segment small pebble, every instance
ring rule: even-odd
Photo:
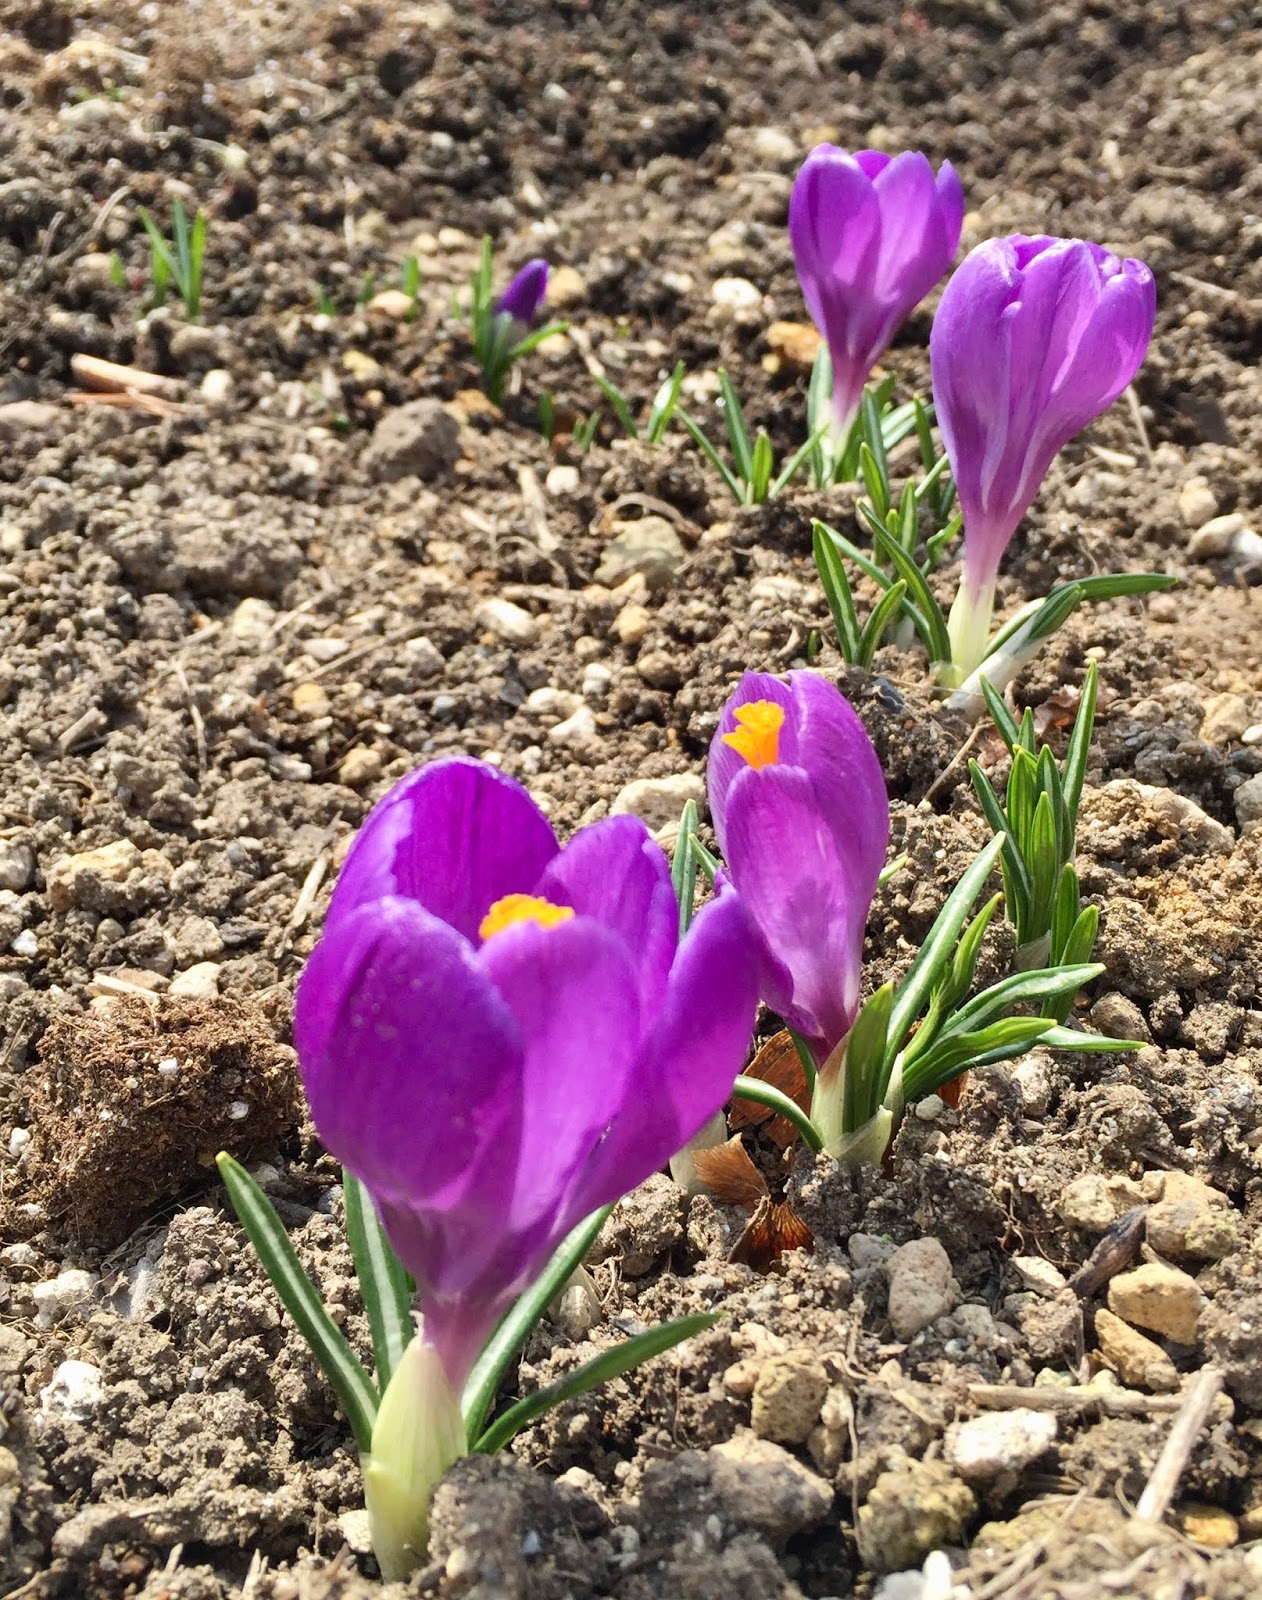
[[[36,1307],[35,1323],[38,1328],[46,1330],[62,1320],[69,1313],[92,1297],[97,1281],[96,1276],[86,1270],[70,1268],[63,1271],[53,1278],[34,1285],[31,1291]]]
[[[1183,1271],[1158,1263],[1146,1263],[1111,1280],[1108,1291],[1108,1310],[1134,1326],[1150,1330],[1183,1345],[1195,1345],[1198,1319],[1208,1301],[1193,1278]]]
[[[70,1359],[60,1363],[56,1368],[49,1383],[39,1391],[39,1405],[41,1413],[46,1416],[59,1416],[73,1422],[87,1422],[100,1406],[103,1396],[102,1382],[100,1369],[82,1360]]]
[[[896,1338],[907,1341],[954,1308],[957,1298],[949,1256],[937,1238],[925,1237],[905,1244],[894,1252],[887,1265],[889,1283],[888,1316]]]
[[[1178,506],[1181,518],[1186,527],[1201,528],[1217,515],[1218,503],[1207,479],[1198,475],[1187,480],[1180,489],[1178,497]]]
[[[1047,1451],[1057,1439],[1058,1427],[1054,1414],[1025,1408],[1015,1408],[1007,1411],[990,1413],[950,1426],[944,1440],[944,1459],[967,1481],[993,1482],[1007,1480],[1010,1487],[1020,1472]]]
[[[382,754],[371,747],[354,746],[342,759],[338,767],[338,780],[348,788],[358,788],[375,781],[381,774],[384,764]]]
[[[584,703],[570,716],[550,729],[547,736],[551,743],[559,745],[575,745],[584,743],[598,736],[594,712]]]
[[[173,975],[169,991],[171,995],[187,998],[214,999],[219,995],[220,964],[210,961],[203,961],[192,965],[184,970]]]
[[[512,602],[499,598],[490,598],[480,603],[475,612],[475,622],[509,644],[526,645],[534,642],[538,635],[538,626],[536,620],[529,612]]]

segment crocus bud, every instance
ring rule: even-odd
[[[810,315],[826,341],[832,365],[834,431],[843,443],[857,415],[866,378],[910,312],[948,270],[959,241],[964,209],[962,187],[950,163],[943,163],[936,177],[925,154],[907,151],[895,157],[870,149],[852,154],[830,144],[820,144],[808,155],[795,180],[790,201],[789,228],[799,280]]]
[[[1154,326],[1156,295],[1153,273],[1140,260],[1122,259],[1088,241],[1016,235],[988,241],[972,250],[945,288],[933,325],[930,344],[934,404],[963,512],[965,548],[963,579],[949,621],[953,663],[959,677],[966,677],[983,660],[990,627],[995,581],[1002,555],[1059,449],[1122,394],[1142,363]]]
[[[711,814],[730,878],[763,942],[762,998],[807,1040],[821,1065],[848,1035],[858,1010],[863,936],[869,908],[884,862],[889,833],[889,806],[879,760],[859,720],[838,689],[814,672],[796,671],[784,679],[747,672],[726,704],[709,752],[708,783]]]
[[[532,322],[542,303],[546,292],[549,270],[547,261],[542,258],[535,258],[526,263],[515,275],[498,301],[496,309],[499,313],[508,315],[515,322],[527,327]]]
[[[581,1218],[632,1189],[665,1164],[724,1103],[744,1062],[757,1005],[757,944],[737,895],[725,892],[700,912],[682,943],[669,863],[640,819],[618,815],[580,830],[561,849],[546,818],[521,786],[488,765],[458,757],[434,762],[404,779],[374,808],[346,858],[326,919],[297,991],[294,1037],[313,1118],[326,1147],[366,1186],[397,1254],[416,1280],[426,1343],[437,1351],[457,1393],[497,1320]]]
[[[451,1465],[467,1453],[468,1446],[459,1400],[435,1350],[420,1337],[409,1343],[382,1397],[373,1430],[370,1453],[361,1460],[373,1550],[386,1582],[403,1581],[424,1558],[428,1542],[429,1501],[433,1488]]]

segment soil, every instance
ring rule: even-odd
[[[1035,1057],[975,1074],[960,1105],[906,1118],[884,1172],[840,1173],[797,1154],[778,1178],[816,1238],[764,1276],[727,1258],[749,1218],[657,1178],[625,1203],[594,1264],[602,1315],[594,1327],[541,1325],[515,1379],[534,1387],[639,1326],[695,1309],[722,1313],[714,1330],[524,1432],[504,1458],[461,1462],[436,1493],[431,1561],[410,1591],[432,1596],[841,1597],[947,1546],[961,1595],[1254,1594],[1262,1561],[1261,1019],[1262,837],[1242,786],[1262,772],[1262,663],[1252,530],[1262,498],[1262,177],[1257,144],[1260,7],[1237,0],[685,4],[595,0],[174,6],[166,0],[0,0],[0,1180],[0,1591],[34,1597],[288,1600],[377,1594],[350,1434],[233,1222],[209,1160],[224,1144],[251,1162],[353,1341],[369,1343],[341,1227],[339,1175],[302,1118],[287,1040],[291,995],[348,840],[376,795],[424,758],[464,750],[523,778],[563,831],[605,813],[629,780],[698,774],[723,696],[741,669],[802,666],[811,629],[881,750],[904,868],[881,893],[869,927],[867,982],[901,969],[985,831],[959,755],[969,730],[935,703],[920,656],[887,647],[869,678],[839,664],[810,557],[810,516],[852,524],[851,495],[798,491],[743,511],[678,432],[656,449],[619,437],[610,414],[587,452],[569,430],[598,403],[597,367],[643,408],[677,358],[689,365],[689,405],[713,426],[714,373],[723,364],[781,451],[801,440],[805,379],[767,330],[804,319],[784,226],[791,173],[814,141],[923,150],[956,163],[969,199],[964,245],[1005,230],[1080,234],[1150,261],[1160,281],[1159,327],[1136,391],[1064,452],[1004,565],[1005,607],[1090,570],[1161,568],[1182,580],[1174,594],[1080,611],[1015,686],[1057,739],[1089,659],[1100,662],[1101,709],[1079,839],[1083,888],[1102,911],[1101,977],[1082,1005],[1100,1031],[1146,1041],[1136,1055]],[[479,399],[467,337],[450,313],[487,231],[503,271],[546,253],[574,331],[530,360],[501,414]],[[1141,1376],[1102,1382],[1111,1283],[1074,1276],[1104,1241],[1114,1267],[1176,1260],[1201,1298],[1190,1343],[1152,1331]],[[144,207],[165,224],[174,197],[209,214],[203,321],[149,307]],[[1226,1381],[1162,1526],[1133,1518],[1187,1378],[1212,1362]],[[1053,1409],[1055,1436],[1009,1471],[964,1472],[957,1427],[1026,1392]],[[910,1337],[895,1333],[887,1289],[893,1247],[933,1238],[946,1250],[940,1313]],[[84,404],[72,356],[128,362],[169,380],[156,403]],[[926,388],[930,305],[913,315],[888,359],[903,395]],[[421,278],[412,321],[357,304],[366,275],[386,289],[411,251]],[[648,517],[670,557],[628,581],[608,549]],[[738,314],[712,288],[733,275],[758,291]],[[554,442],[536,424],[542,391],[555,395]],[[509,638],[485,602],[519,606]],[[1202,1245],[1168,1208],[1191,1204]]]

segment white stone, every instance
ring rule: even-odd
[[[549,730],[547,737],[551,743],[561,745],[580,744],[596,737],[597,731],[594,713],[586,704],[580,706],[572,715]]]
[[[581,695],[549,685],[544,685],[528,694],[524,708],[533,715],[544,716],[572,717],[583,703]]]
[[[1217,515],[1218,503],[1207,479],[1202,476],[1196,476],[1187,480],[1179,491],[1178,504],[1180,515],[1185,525],[1192,528],[1200,528]]]
[[[659,778],[641,778],[626,784],[615,797],[610,808],[612,815],[630,814],[641,817],[654,832],[677,826],[684,805],[691,799],[700,808],[704,807],[706,793],[704,781],[694,773],[682,773]]]
[[[239,602],[232,615],[229,626],[232,636],[243,643],[258,645],[270,644],[277,613],[267,601],[254,597],[248,597]]]
[[[103,1393],[100,1369],[83,1360],[67,1359],[56,1368],[49,1383],[39,1391],[39,1404],[41,1413],[46,1416],[58,1416],[74,1422],[87,1422],[102,1403]]]
[[[203,961],[192,965],[172,977],[169,993],[174,996],[199,999],[212,999],[218,996],[221,967],[217,962]]]
[[[20,893],[29,888],[34,876],[35,866],[35,856],[29,845],[15,841],[0,841],[0,890]]]
[[[613,674],[609,667],[599,662],[590,662],[585,669],[581,687],[583,697],[589,699],[600,699],[606,695],[612,682]]]
[[[224,408],[231,397],[234,385],[232,373],[224,368],[210,368],[203,377],[200,387],[201,398],[206,405],[212,409],[217,410]]]
[[[1051,1262],[1042,1257],[1030,1256],[1012,1257],[1011,1265],[1020,1277],[1025,1288],[1044,1295],[1054,1296],[1067,1286],[1067,1279]]]
[[[991,1481],[1016,1475],[1043,1454],[1056,1440],[1058,1428],[1055,1416],[1048,1412],[1017,1408],[1010,1411],[991,1413],[956,1424],[948,1429],[944,1443],[945,1460],[964,1478],[971,1481]]]
[[[1194,558],[1201,558],[1225,555],[1231,550],[1235,537],[1245,526],[1243,515],[1237,513],[1231,513],[1211,518],[1196,530],[1189,541],[1189,554]]]
[[[795,163],[799,152],[797,142],[793,137],[780,128],[768,126],[754,129],[751,145],[753,152],[760,161],[772,166],[788,166]]]
[[[711,289],[711,297],[715,305],[732,312],[748,312],[760,306],[762,301],[762,293],[750,280],[739,277],[721,277],[714,282]]]
[[[557,465],[549,470],[545,479],[545,487],[548,494],[554,497],[573,495],[579,489],[581,480],[579,471],[576,467],[568,465]]]
[[[480,603],[475,612],[475,620],[479,626],[495,634],[507,643],[525,645],[534,642],[538,634],[538,626],[533,615],[514,603],[498,598],[492,598]]]
[[[97,1284],[97,1276],[85,1270],[72,1268],[63,1271],[52,1279],[33,1285],[31,1291],[36,1307],[35,1323],[38,1328],[46,1330],[52,1327],[66,1315],[91,1297]]]
[[[9,1156],[15,1160],[20,1160],[25,1151],[29,1147],[32,1136],[29,1130],[23,1127],[15,1126],[11,1131],[8,1144]]]

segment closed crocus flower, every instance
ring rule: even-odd
[[[870,149],[853,154],[824,143],[810,153],[795,179],[790,202],[789,227],[799,280],[810,315],[826,342],[832,363],[834,428],[843,443],[859,410],[863,388],[873,365],[889,346],[902,322],[949,268],[959,241],[964,208],[962,188],[953,167],[944,161],[936,177],[925,154],[907,151],[894,157]]]
[[[857,716],[837,688],[813,672],[797,671],[784,679],[748,672],[726,704],[709,752],[708,781],[710,808],[727,871],[763,943],[763,997],[809,1045],[822,1064],[847,1037],[858,1011],[864,927],[885,857],[889,833],[888,799],[878,758]]]
[[[347,856],[319,942],[298,986],[294,1036],[312,1114],[325,1145],[368,1188],[395,1251],[417,1281],[425,1343],[437,1351],[455,1394],[497,1320],[578,1220],[640,1184],[686,1143],[726,1099],[745,1058],[757,1002],[757,944],[735,893],[722,894],[698,915],[683,943],[667,859],[638,818],[614,817],[578,831],[563,848],[526,790],[488,765],[457,757],[436,762],[403,779],[374,809]]]
[[[963,580],[949,619],[953,662],[962,677],[983,660],[991,620],[995,581],[1002,555],[1058,450],[1124,392],[1141,365],[1153,331],[1156,301],[1154,275],[1140,260],[1118,258],[1094,242],[1016,235],[984,242],[970,253],[945,288],[934,322],[930,344],[934,403],[963,512],[965,547]]]
[[[549,274],[548,262],[542,258],[533,258],[514,275],[497,304],[497,312],[510,316],[515,323],[527,326],[532,322],[544,300]]]

